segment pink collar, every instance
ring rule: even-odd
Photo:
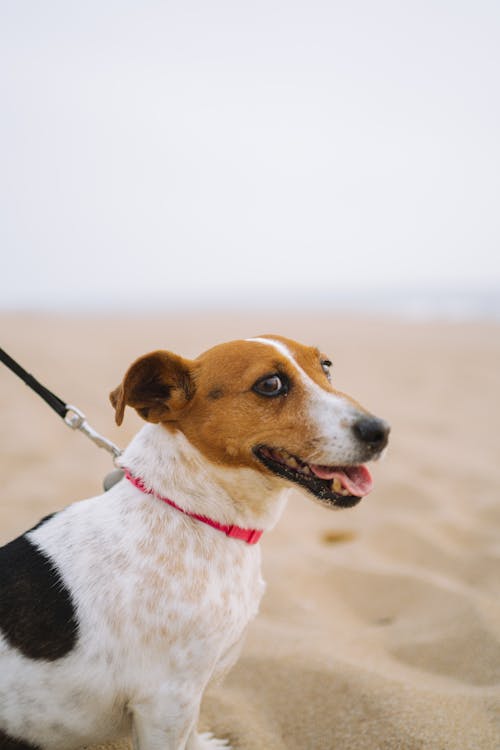
[[[124,469],[126,479],[130,481],[134,486],[146,494],[150,494],[188,516],[206,524],[224,533],[229,537],[241,540],[250,545],[256,544],[260,539],[263,534],[263,530],[251,529],[246,529],[233,525],[223,525],[205,516],[190,512],[183,509],[166,497],[162,496],[145,486],[141,479],[133,476],[128,470]]]

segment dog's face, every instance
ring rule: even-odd
[[[372,488],[372,480],[364,463],[378,456],[387,443],[389,429],[386,423],[369,415],[356,401],[334,389],[331,382],[329,359],[318,350],[278,336],[266,336],[248,340],[231,342],[214,347],[191,362],[169,352],[157,351],[140,358],[129,369],[122,383],[111,395],[118,425],[122,422],[125,406],[130,405],[147,421],[164,424],[167,429],[181,430],[190,442],[210,461],[220,467],[247,467],[278,478],[285,484],[295,483],[326,504],[347,507],[355,504]]]

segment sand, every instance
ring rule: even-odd
[[[218,341],[275,331],[320,346],[332,356],[335,383],[392,424],[392,440],[385,460],[374,467],[376,490],[355,509],[339,512],[328,511],[298,493],[293,495],[278,528],[263,539],[264,574],[268,585],[259,616],[252,624],[241,659],[222,685],[205,696],[200,725],[230,739],[236,750],[489,750],[500,747],[500,415],[499,411],[500,327],[493,324],[418,323],[279,313],[199,314],[145,318],[65,318],[35,315],[3,315],[0,320],[2,346],[57,393],[84,409],[92,425],[123,446],[141,424],[131,412],[122,428],[115,428],[107,395],[134,356],[162,346],[191,357]],[[0,367],[1,475],[0,537],[5,542],[49,512],[100,491],[101,478],[110,469],[110,459],[79,434],[73,433],[9,371]]]

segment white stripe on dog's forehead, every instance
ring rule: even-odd
[[[255,342],[271,346],[278,350],[284,356],[298,366],[293,356],[289,350],[284,344],[273,339],[261,338],[257,337],[245,339],[249,342]]]
[[[328,393],[325,389],[321,388],[311,377],[298,363],[295,358],[286,345],[281,342],[271,339],[257,337],[246,339],[246,341],[264,344],[272,347],[285,357],[294,367],[305,382],[305,386],[312,387],[317,392],[323,394],[334,395]]]

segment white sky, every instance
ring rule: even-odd
[[[0,0],[0,305],[22,307],[175,304],[188,301],[222,302],[234,298],[300,300],[392,286],[482,287],[500,284],[500,2],[492,1],[311,0],[193,1],[61,0]]]

